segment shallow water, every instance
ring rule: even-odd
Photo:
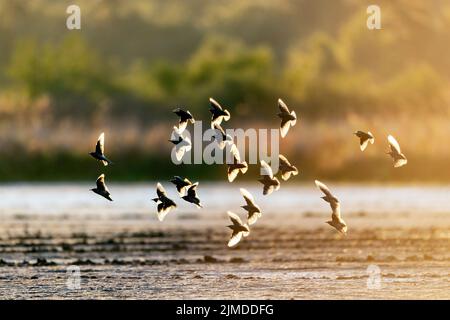
[[[110,203],[89,191],[90,185],[4,185],[0,187],[0,298],[50,298],[54,299],[79,298],[158,298],[289,299],[397,298],[450,299],[450,186],[377,186],[329,185],[341,200],[343,215],[349,226],[349,236],[343,237],[324,223],[329,217],[329,208],[321,199],[314,185],[285,185],[270,197],[263,197],[258,185],[199,184],[199,194],[205,206],[202,211],[181,202],[171,186],[165,185],[168,194],[180,204],[178,210],[171,212],[163,223],[156,220],[154,203],[150,200],[154,192],[154,183],[135,185],[109,185],[114,201]],[[248,187],[263,210],[263,216],[252,228],[251,234],[235,250],[225,247],[229,234],[226,210],[233,210],[244,218],[239,187]],[[70,266],[80,267],[80,289],[72,289],[67,285],[71,278],[66,269]]]

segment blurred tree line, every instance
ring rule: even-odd
[[[349,115],[394,117],[405,114],[416,118],[449,116],[450,59],[446,58],[450,44],[450,4],[446,1],[378,1],[382,11],[382,30],[370,31],[366,27],[368,1],[346,0],[335,1],[257,0],[249,1],[227,0],[193,0],[78,1],[82,12],[82,30],[70,31],[65,28],[65,9],[71,2],[46,0],[24,1],[0,0],[0,128],[9,129],[12,121],[27,128],[30,121],[48,129],[70,121],[92,129],[107,122],[120,125],[127,121],[142,126],[174,120],[170,110],[177,106],[185,106],[200,118],[207,119],[208,97],[215,97],[243,122],[276,122],[276,100],[280,96],[304,118],[319,122],[328,119],[346,119]],[[18,147],[33,151],[26,138],[16,138]],[[5,147],[8,143],[5,137],[0,143]]]

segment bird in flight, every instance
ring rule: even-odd
[[[89,154],[94,158],[101,162],[104,166],[108,166],[106,165],[111,164],[113,163],[105,156],[104,151],[104,133],[101,133],[96,144],[96,147],[94,152],[90,152]]]
[[[294,176],[298,175],[298,171],[296,167],[292,165],[291,164],[287,159],[286,157],[281,154],[279,156],[279,169],[281,173],[281,176],[284,181],[287,181],[293,174]]]
[[[227,227],[231,229],[232,233],[230,238],[228,242],[228,247],[233,247],[239,243],[241,241],[242,237],[247,237],[250,233],[250,229],[248,225],[247,224],[243,224],[241,220],[238,215],[230,211],[227,211],[228,215],[232,223],[232,225],[228,225]]]
[[[233,159],[233,162],[229,163],[227,163],[228,169],[227,173],[228,179],[229,182],[233,182],[236,178],[239,172],[243,174],[245,174],[246,173],[248,169],[248,165],[246,161],[241,161],[241,158],[238,150],[235,144],[231,145],[230,153]]]
[[[195,204],[198,208],[202,208],[202,206],[200,202],[200,200],[197,196],[196,191],[197,185],[198,187],[198,182],[195,183],[189,186],[188,190],[186,195],[181,198],[185,200],[186,201]]]
[[[359,130],[353,133],[360,139],[360,147],[361,151],[364,151],[368,145],[369,141],[373,145],[375,141],[374,137],[370,131],[366,132],[368,133]]]
[[[246,189],[242,188],[240,188],[240,192],[244,198],[245,202],[246,200],[246,205],[242,206],[241,207],[248,212],[247,221],[248,225],[251,225],[255,223],[262,215],[260,207],[256,204],[253,197]]]
[[[110,196],[110,193],[105,183],[105,176],[106,175],[102,174],[97,178],[96,183],[96,188],[90,189],[90,190],[99,195],[111,201],[113,201]]]
[[[178,176],[174,176],[170,181],[171,182],[175,185],[178,192],[180,196],[184,196],[186,191],[186,188],[191,185],[192,185],[192,183],[189,179],[185,178],[184,179]]]
[[[176,203],[173,200],[169,199],[163,186],[158,182],[157,185],[157,198],[151,199],[157,203],[157,216],[159,220],[160,221],[164,221],[163,220],[170,210],[177,207]]]
[[[264,185],[263,190],[263,194],[266,195],[270,195],[274,190],[276,191],[280,188],[280,184],[279,180],[275,177],[273,176],[273,172],[270,166],[263,160],[260,161],[261,167],[261,174],[262,178],[257,181],[261,182]]]
[[[333,227],[341,233],[346,235],[347,231],[347,226],[345,222],[341,217],[339,200],[332,194],[327,186],[323,183],[315,179],[316,186],[326,195],[321,197],[325,201],[329,203],[332,210],[332,216],[330,221],[326,221],[329,225]]]
[[[188,122],[191,122],[193,125],[195,122],[195,120],[192,115],[188,110],[184,110],[180,108],[177,108],[173,110],[174,113],[179,116],[179,124],[178,128],[180,133],[181,133],[186,129]]]
[[[225,130],[222,128],[220,124],[216,123],[214,123],[213,125],[213,129],[215,130],[214,140],[215,139],[219,146],[219,148],[223,150],[227,145],[231,145],[234,143],[233,140],[233,139],[230,135],[226,134]]]
[[[394,167],[397,168],[403,166],[407,164],[407,159],[405,155],[401,152],[400,146],[395,138],[391,135],[389,135],[388,138],[389,145],[391,150],[387,152],[392,158],[394,162]]]
[[[210,103],[210,107],[209,111],[210,111],[212,115],[211,122],[211,128],[214,128],[214,124],[216,124],[220,125],[223,120],[228,121],[231,117],[229,112],[228,110],[224,110],[220,104],[215,100],[213,98],[209,98]]]
[[[280,99],[278,99],[278,104],[280,111],[277,115],[281,118],[281,122],[280,129],[282,138],[284,138],[287,134],[290,127],[295,125],[297,120],[297,117],[295,112],[294,111],[290,112],[286,104]]]
[[[173,143],[175,146],[175,155],[177,160],[179,161],[184,157],[185,153],[190,151],[192,147],[191,140],[186,136],[185,138],[176,126],[174,126],[172,136],[170,140],[169,141]]]

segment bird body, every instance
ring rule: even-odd
[[[233,159],[233,163],[227,163],[228,167],[227,175],[228,179],[229,182],[233,182],[236,178],[239,172],[243,174],[245,174],[246,173],[248,169],[248,165],[246,161],[241,161],[241,159],[239,151],[235,144],[231,145],[230,153]]]
[[[214,124],[216,124],[220,125],[223,121],[227,121],[229,120],[231,116],[228,110],[224,110],[220,104],[215,100],[212,98],[209,99],[210,103],[210,107],[209,111],[210,111],[212,115],[211,122],[211,128],[214,128]]]
[[[110,196],[110,193],[105,183],[105,176],[106,175],[102,174],[97,178],[96,184],[96,188],[90,189],[90,190],[99,195],[109,200],[109,201],[113,201]]]
[[[280,99],[278,99],[278,104],[280,112],[277,114],[281,119],[281,123],[280,128],[282,139],[286,136],[288,132],[290,127],[295,125],[297,120],[296,112],[292,111],[292,113],[288,108],[286,104]]]
[[[91,156],[99,161],[105,166],[109,165],[107,164],[112,164],[112,162],[105,156],[104,151],[104,133],[101,133],[97,141],[95,151],[89,153]]]
[[[298,169],[289,162],[286,157],[280,154],[279,157],[279,169],[281,172],[282,179],[286,181],[293,175],[295,176],[298,175]]]
[[[160,221],[164,221],[163,220],[170,210],[177,207],[176,203],[168,197],[165,190],[161,184],[157,182],[157,198],[155,198],[151,199],[157,203],[157,216],[159,220]]]
[[[333,195],[327,186],[323,183],[315,179],[316,186],[326,195],[320,198],[329,203],[332,210],[332,215],[331,220],[325,222],[333,227],[341,233],[346,235],[347,231],[347,226],[345,222],[341,217],[340,206],[339,200]]]
[[[185,200],[186,201],[195,204],[198,208],[202,208],[202,206],[200,202],[200,200],[197,196],[196,191],[197,185],[198,187],[198,182],[195,183],[189,186],[188,190],[186,195],[181,198]]]
[[[246,161],[238,163],[236,162],[232,164],[228,164],[228,173],[227,171],[228,180],[229,182],[233,182],[236,178],[239,172],[240,172],[243,174],[245,174],[246,173],[248,169],[248,165]]]
[[[179,161],[184,157],[185,153],[190,151],[192,147],[191,141],[188,136],[184,137],[180,131],[176,126],[175,127],[174,125],[171,139],[169,141],[173,143],[175,146],[175,155],[177,160]]]
[[[182,108],[177,108],[172,111],[180,118],[179,120],[179,124],[178,128],[180,133],[181,133],[186,129],[188,122],[191,122],[193,125],[195,122],[195,120],[191,113],[189,111],[181,109]]]
[[[178,176],[173,176],[175,177],[171,180],[169,181],[171,182],[175,185],[177,190],[181,197],[182,196],[186,193],[185,192],[187,187],[193,184],[192,183],[192,182],[186,178],[184,178],[184,179]]]
[[[396,139],[391,135],[389,135],[388,138],[389,145],[390,147],[390,151],[386,153],[389,154],[392,158],[394,162],[394,167],[397,168],[403,166],[407,164],[407,160],[406,156],[402,153],[399,145]]]
[[[225,130],[221,127],[221,125],[217,123],[213,123],[213,128],[215,131],[214,139],[216,140],[219,146],[219,148],[223,150],[226,146],[227,145],[232,145],[233,143],[233,139],[230,135],[226,134]]]
[[[241,241],[242,237],[247,237],[250,233],[250,229],[248,225],[249,224],[243,224],[241,220],[238,215],[230,211],[227,211],[228,215],[232,223],[233,224],[226,226],[232,230],[232,233],[230,238],[228,242],[228,247],[232,247],[236,245]]]
[[[246,189],[242,188],[241,187],[240,191],[246,202],[246,205],[240,207],[247,211],[247,221],[248,225],[252,225],[252,224],[256,223],[257,219],[261,218],[262,215],[260,207],[256,204],[253,197]]]
[[[360,139],[360,147],[361,151],[364,151],[368,145],[369,141],[372,144],[374,144],[375,139],[371,132],[369,130],[367,133],[362,131],[357,131],[353,133]]]
[[[262,170],[261,176],[263,177],[257,181],[261,182],[264,185],[263,190],[263,194],[266,195],[270,195],[274,190],[276,191],[280,188],[280,184],[279,180],[275,177],[274,178],[273,173],[271,167],[263,160],[260,161],[261,167],[261,172]]]

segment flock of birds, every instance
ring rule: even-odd
[[[231,137],[227,135],[221,125],[223,121],[228,121],[231,116],[229,111],[224,109],[216,100],[210,97],[211,128],[216,130],[214,138],[222,151],[227,145],[233,161],[227,164],[228,168],[228,182],[233,182],[239,173],[244,174],[248,171],[248,164],[241,159],[239,152]],[[226,226],[233,231],[227,245],[231,247],[237,245],[243,237],[247,237],[250,233],[250,225],[255,224],[262,215],[262,210],[256,203],[253,196],[245,189],[241,187],[240,191],[245,201],[245,205],[241,206],[247,213],[247,220],[244,224],[238,214],[229,211],[227,212],[232,224]],[[181,160],[186,152],[191,149],[191,140],[183,134],[189,123],[195,123],[195,119],[189,111],[178,108],[172,111],[179,117],[179,125],[173,127],[172,139],[168,140],[175,145],[175,154],[177,159]],[[339,200],[324,183],[315,180],[316,187],[325,195],[320,197],[330,205],[332,211],[331,220],[325,222],[344,235],[347,235],[347,225],[341,216]],[[176,176],[169,182],[174,184],[181,199],[193,204],[199,208],[203,207],[197,194],[198,182],[192,183],[189,179]],[[173,209],[177,207],[176,202],[169,198],[163,186],[158,181],[156,189],[157,198],[151,199],[157,203],[157,216],[159,221],[163,221],[166,215]],[[280,181],[275,177],[269,164],[261,159],[261,177],[258,181],[263,184],[263,195],[269,195],[280,188]],[[290,110],[280,98],[278,102],[279,111],[278,116],[281,120],[280,131],[282,138],[286,136],[290,128],[296,124],[297,120],[296,112]],[[399,144],[393,136],[389,135],[387,139],[390,149],[388,153],[392,158],[396,168],[407,164],[407,158],[401,151]],[[287,181],[292,176],[299,175],[296,167],[290,163],[286,157],[279,154],[279,170],[282,180]],[[94,151],[89,154],[106,166],[113,163],[105,156],[104,145],[104,132],[99,137]],[[96,182],[96,187],[90,190],[113,202],[110,192],[105,183],[105,175],[101,173]],[[373,144],[375,140],[371,132],[357,131],[353,133],[358,137],[361,151],[365,150],[369,143]]]

